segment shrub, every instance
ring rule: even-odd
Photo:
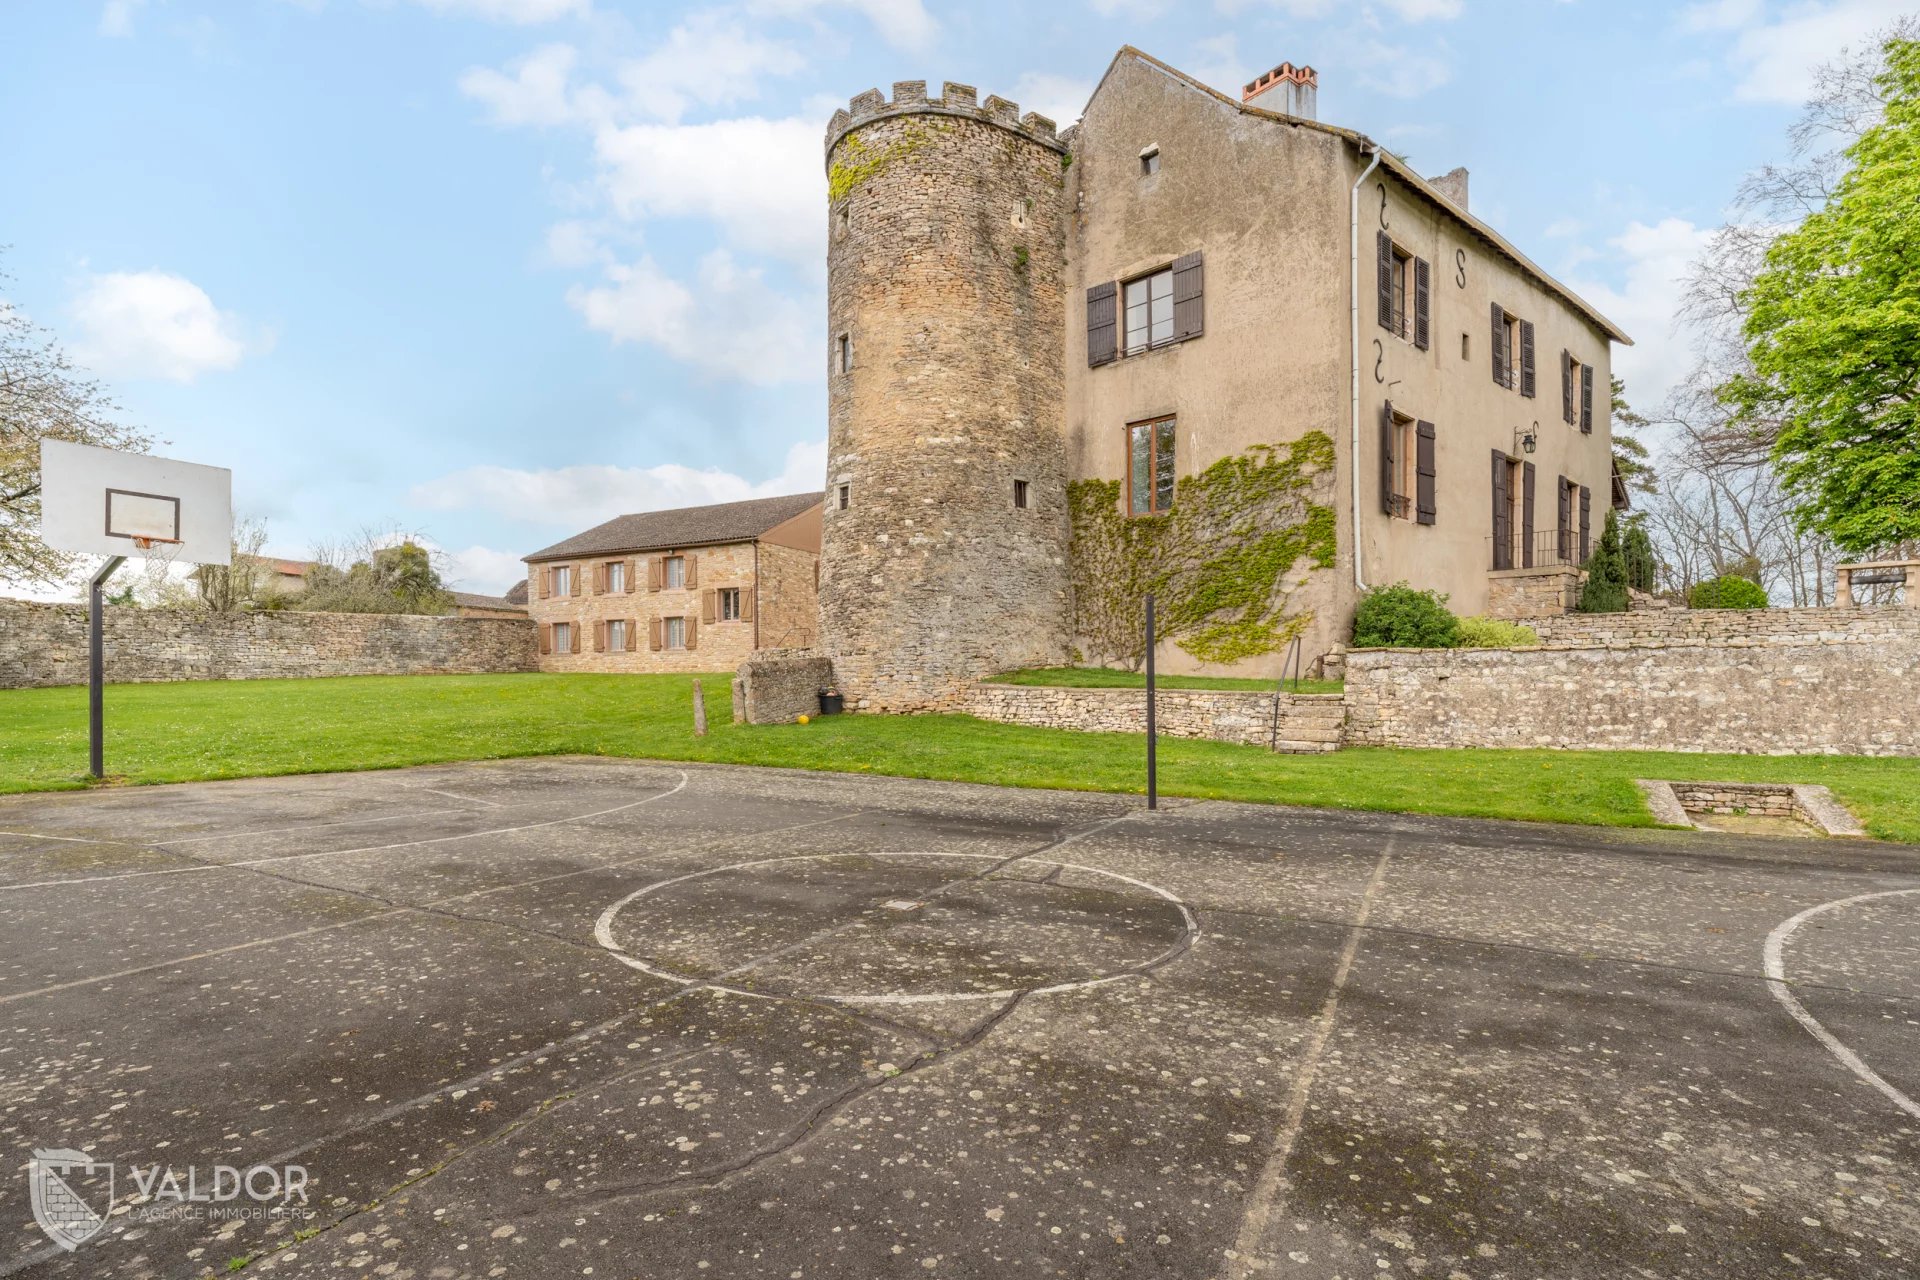
[[[1458,618],[1456,646],[1466,648],[1491,648],[1502,649],[1540,644],[1540,637],[1532,627],[1511,621],[1475,616]]]
[[[1458,621],[1446,606],[1447,597],[1431,590],[1415,591],[1404,581],[1391,586],[1372,589],[1363,596],[1356,610],[1352,644],[1357,647],[1447,648],[1456,645]]]
[[[1606,515],[1600,540],[1587,564],[1587,577],[1576,608],[1583,613],[1604,613],[1625,612],[1628,608],[1626,560],[1623,551],[1615,513],[1609,509]]]
[[[1764,588],[1749,578],[1728,574],[1696,584],[1688,594],[1687,602],[1690,607],[1698,609],[1748,609],[1768,607],[1769,601]]]
[[[1647,531],[1642,517],[1636,516],[1629,520],[1623,543],[1627,585],[1635,590],[1651,594],[1655,589],[1657,561],[1651,537]]]

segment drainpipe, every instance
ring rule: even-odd
[[[1362,541],[1359,519],[1361,500],[1361,485],[1359,464],[1360,442],[1360,326],[1359,309],[1360,283],[1359,190],[1380,162],[1381,152],[1377,145],[1368,144],[1372,149],[1372,159],[1353,184],[1350,194],[1351,269],[1350,276],[1351,384],[1350,454],[1352,557],[1356,590],[1366,590],[1362,556]]]

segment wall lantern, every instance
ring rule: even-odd
[[[1528,455],[1532,454],[1536,451],[1539,426],[1537,420],[1528,428],[1524,429],[1516,428],[1516,442],[1521,452]]]

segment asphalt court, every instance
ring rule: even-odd
[[[1915,1276],[1920,1252],[1920,855],[1867,842],[1556,827],[1178,801],[1148,815],[1137,798],[635,761],[540,759],[0,800],[0,1138],[13,1158],[0,1183],[0,1275],[129,1277],[245,1273],[458,1277],[1291,1276]],[[221,1214],[141,1196],[134,1169],[301,1168],[308,1174],[308,1217]],[[100,1232],[71,1252],[52,1246],[31,1211],[29,1160],[45,1148],[73,1148],[116,1168],[113,1206]]]

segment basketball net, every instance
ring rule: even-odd
[[[164,600],[172,579],[171,570],[184,543],[179,540],[159,538],[134,537],[132,541],[136,550],[143,558],[143,569],[149,593],[156,601]]]

